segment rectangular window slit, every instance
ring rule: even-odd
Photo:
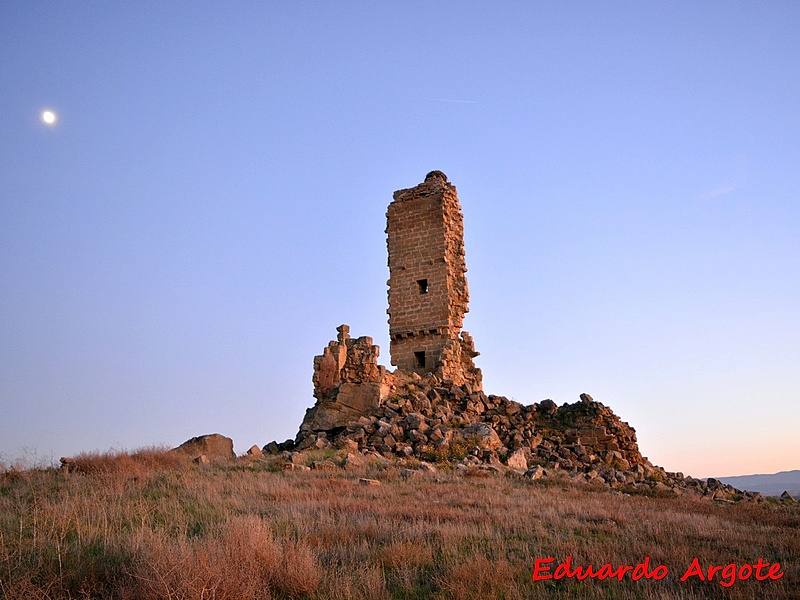
[[[420,294],[427,294],[428,292],[428,280],[426,279],[419,279],[421,280],[417,280],[418,289]]]
[[[425,368],[426,364],[425,351],[415,351],[414,354],[415,360],[415,364],[416,368]]]

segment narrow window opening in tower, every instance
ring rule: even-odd
[[[415,364],[416,368],[425,368],[426,362],[425,351],[415,351],[414,354],[415,360]]]
[[[420,294],[427,294],[428,292],[428,280],[426,279],[419,279],[421,280],[417,280],[418,289]]]

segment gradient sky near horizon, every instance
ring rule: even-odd
[[[474,336],[486,390],[527,404],[550,398],[562,405],[586,391],[636,428],[642,453],[666,469],[704,477],[800,469],[800,4],[793,2],[475,2],[10,2],[0,7],[0,460],[46,459],[87,451],[178,444],[195,435],[219,432],[234,438],[237,451],[293,437],[312,398],[312,360],[346,322],[354,336],[372,335],[388,365],[385,212],[394,190],[414,186],[438,168],[456,185],[464,211],[471,305],[464,327]],[[41,121],[45,109],[56,113],[55,124]]]

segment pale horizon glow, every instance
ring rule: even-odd
[[[288,3],[5,3],[0,13],[0,307],[0,463],[31,454],[54,459],[84,451],[178,445],[196,435],[218,432],[234,439],[237,452],[294,437],[312,398],[312,362],[344,322],[355,336],[372,336],[388,367],[385,212],[395,190],[415,186],[432,170],[442,170],[458,190],[464,213],[470,304],[464,327],[474,338],[485,391],[529,404],[550,398],[560,405],[588,392],[636,429],[641,453],[668,470],[706,478],[800,469],[800,310],[800,35],[800,12],[794,3],[473,3]]]

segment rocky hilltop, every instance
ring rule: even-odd
[[[378,350],[369,337],[349,339],[347,326],[338,327],[339,339],[331,342],[322,355],[315,358],[315,406],[308,410],[294,443],[295,449],[339,447],[347,440],[358,445],[358,449],[375,451],[385,455],[452,458],[466,452],[488,463],[510,461],[519,468],[531,463],[572,472],[583,464],[612,466],[624,471],[633,469],[648,475],[648,461],[639,453],[634,430],[605,407],[584,393],[578,403],[559,407],[550,400],[527,406],[501,396],[488,395],[466,383],[458,385],[430,373],[423,375],[401,371],[390,373],[377,365]],[[326,367],[326,358],[332,355],[345,359]]]
[[[369,337],[350,338],[347,325],[337,327],[338,335],[314,361],[315,405],[308,409],[295,439],[280,444],[272,442],[263,447],[264,454],[282,455],[288,465],[304,464],[298,453],[309,450],[340,450],[345,457],[342,466],[359,456],[378,457],[412,465],[435,463],[441,468],[513,474],[533,479],[559,477],[634,493],[665,495],[692,494],[721,501],[761,498],[760,494],[741,491],[712,479],[706,481],[667,472],[640,454],[634,429],[601,403],[582,393],[578,402],[559,406],[550,399],[529,406],[473,388],[468,382],[457,385],[433,373],[423,374],[398,370],[392,373],[377,364],[379,350]]]
[[[462,328],[469,301],[464,243],[463,216],[455,187],[442,171],[432,171],[416,187],[395,191],[387,210],[389,350],[394,373],[377,363],[379,349],[369,337],[350,338],[348,325],[337,327],[338,335],[314,360],[314,406],[307,411],[296,438],[280,444],[271,441],[263,450],[272,454],[283,453],[289,467],[303,462],[297,451],[338,449],[357,460],[357,455],[370,455],[420,465],[436,462],[454,469],[517,473],[534,479],[558,476],[635,492],[677,494],[689,491],[723,501],[752,497],[712,479],[706,482],[655,467],[639,451],[634,430],[607,407],[583,393],[578,403],[557,406],[551,399],[527,406],[501,396],[487,395],[482,391],[482,373],[472,360],[478,356],[472,337]]]

